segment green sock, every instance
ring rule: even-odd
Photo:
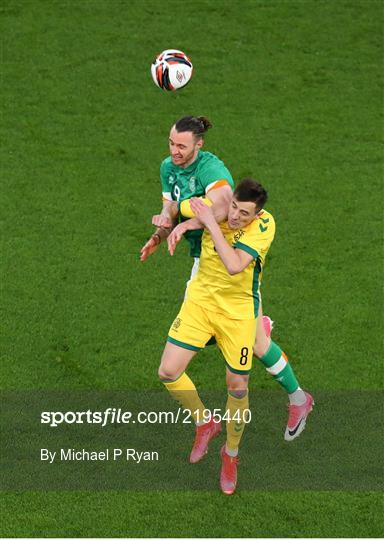
[[[273,377],[289,394],[295,392],[299,387],[299,385],[293,370],[285,354],[277,344],[272,341],[268,350],[260,359],[266,369]]]

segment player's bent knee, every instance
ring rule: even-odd
[[[177,370],[172,369],[169,367],[160,365],[158,372],[159,379],[162,381],[172,381],[177,379],[180,375]]]

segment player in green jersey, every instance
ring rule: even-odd
[[[222,161],[213,154],[202,150],[204,133],[213,126],[206,117],[183,117],[171,129],[169,137],[169,144],[170,156],[163,160],[160,167],[160,175],[162,187],[163,208],[161,214],[153,216],[152,221],[158,228],[140,252],[142,262],[155,250],[162,239],[166,238],[172,225],[179,214],[178,207],[181,202],[194,197],[207,196],[214,204],[217,213],[223,203],[227,206],[231,198],[234,184],[231,174]],[[200,257],[202,229],[188,232],[185,236],[190,245],[190,255],[195,258]]]
[[[194,220],[188,221],[189,213],[179,211],[193,196],[198,197],[205,196],[213,205],[213,214],[218,222],[223,221],[227,216],[234,183],[231,175],[224,163],[211,153],[202,151],[205,132],[213,126],[207,118],[186,116],[180,119],[172,126],[169,137],[170,156],[162,162],[160,169],[163,199],[163,208],[160,214],[153,216],[152,223],[158,228],[141,250],[141,260],[145,261],[158,247],[162,240],[168,237],[177,218],[182,222],[174,230],[170,238],[170,245],[175,245],[183,234],[189,242],[191,255],[195,260],[191,274],[191,280],[198,270],[201,243],[202,229],[190,225]],[[281,348],[271,340],[269,323],[270,319],[263,316],[261,302],[258,317],[264,324],[258,324],[254,353],[261,361],[267,370],[288,394],[290,404],[288,421],[285,433],[285,440],[291,441],[298,436],[304,427],[303,417],[307,408],[307,398],[305,392],[301,389],[291,366]]]

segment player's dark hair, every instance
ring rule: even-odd
[[[191,116],[187,116],[179,119],[175,124],[175,128],[179,133],[184,132],[191,131],[197,139],[202,138],[207,130],[213,127],[211,123],[208,118],[202,116],[196,117]]]
[[[262,185],[251,178],[243,178],[237,186],[234,191],[234,196],[238,201],[243,202],[255,202],[257,211],[261,210],[265,204],[268,198],[267,192]]]

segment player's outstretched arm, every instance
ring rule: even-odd
[[[232,193],[230,186],[224,186],[213,190],[203,197],[199,197],[205,204],[212,207],[212,210],[216,220],[219,223],[227,219]],[[190,205],[190,199],[185,199],[180,204],[180,214],[185,218],[194,218],[195,215]],[[197,226],[194,228],[202,228]]]
[[[175,227],[168,237],[167,240],[168,246],[168,250],[171,256],[173,256],[177,245],[180,241],[185,233],[189,230],[195,230],[203,228],[203,224],[196,218],[191,218],[186,221],[181,223]]]
[[[160,214],[152,216],[152,224],[160,228],[171,228],[178,215],[178,206],[175,201],[171,201],[165,200],[167,201],[163,201],[163,208]]]
[[[198,218],[196,218],[190,206],[190,199],[186,199],[180,203],[180,212],[181,216],[185,218],[190,218],[175,227],[167,239],[168,245],[168,251],[172,257],[177,245],[180,241],[182,237],[187,231],[191,230],[195,230],[202,229],[204,226]],[[205,202],[203,203],[209,206],[212,205],[211,200],[204,196],[199,199]]]
[[[155,232],[149,239],[146,243],[141,249],[140,254],[140,261],[143,262],[151,255],[156,251],[161,241],[159,235]]]
[[[140,260],[143,262],[151,255],[156,251],[161,242],[169,236],[171,229],[167,229],[159,227],[152,235],[146,243],[141,249],[140,254]]]
[[[212,203],[213,204],[212,208],[216,221],[219,223],[227,219],[228,216],[229,206],[232,199],[233,193],[232,189],[229,185],[225,185],[215,189],[208,191],[207,196]]]
[[[213,214],[212,209],[208,207],[197,198],[191,198],[191,207],[198,219],[203,223],[205,228],[209,231],[217,252],[230,275],[234,275],[241,272],[250,264],[253,259],[253,256],[242,250],[237,250],[231,247],[226,240]]]
[[[202,222],[196,217],[190,205],[190,199],[185,199],[180,205],[180,212],[183,217],[187,217],[191,218],[175,227],[167,239],[169,252],[172,257],[174,253],[177,245],[186,231],[193,230],[202,229],[204,226]],[[204,204],[211,207],[215,220],[219,223],[223,221],[227,218],[229,206],[228,197],[222,193],[216,194],[213,198],[203,197],[199,198]],[[214,191],[220,192],[223,188]],[[232,192],[228,186],[230,193]]]
[[[156,230],[141,249],[140,254],[140,260],[143,262],[156,251],[159,245],[170,233],[178,213],[178,208],[177,203],[170,201],[163,201],[163,208],[160,214],[152,217],[152,224],[158,226]]]

